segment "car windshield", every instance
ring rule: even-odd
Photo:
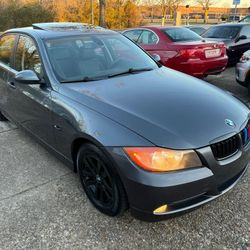
[[[226,39],[234,39],[236,37],[240,30],[240,27],[238,26],[217,26],[213,27],[212,27],[202,35],[203,37],[208,38],[216,38],[221,39],[219,38]]]
[[[141,49],[127,38],[122,35],[114,33],[114,34],[108,33],[110,34],[88,34],[84,35],[59,38],[45,41],[48,55],[56,76],[60,82],[68,82],[100,80],[106,78],[119,76],[127,74],[133,74],[156,69],[160,66],[156,62]]]
[[[161,30],[174,42],[180,42],[191,41],[195,41],[202,40],[202,36],[201,38],[199,35],[192,31],[186,28],[166,28]]]

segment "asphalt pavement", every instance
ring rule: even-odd
[[[218,199],[198,209],[184,215],[156,223],[143,222],[135,219],[127,211],[123,217],[111,218],[100,213],[91,205],[81,187],[78,176],[21,130],[8,122],[0,122],[0,249],[131,249],[250,249],[250,196],[249,187],[250,175],[249,170],[241,181],[234,189]],[[234,68],[229,68],[222,75],[209,77],[205,80],[219,87],[232,92],[250,105],[250,99],[246,89],[234,82]]]

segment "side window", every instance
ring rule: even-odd
[[[15,45],[15,35],[4,35],[0,40],[0,62],[4,63],[5,65],[10,66],[11,64],[11,58],[13,49]]]
[[[36,46],[34,42],[31,38],[24,36],[20,36],[16,52],[15,65],[15,69],[18,71],[27,70],[31,70],[35,71],[38,75],[41,75],[41,62]]]
[[[240,35],[244,35],[248,37],[249,39],[250,37],[250,26],[246,26],[244,27],[243,27],[240,33]]]
[[[158,38],[153,32],[148,30],[144,30],[140,36],[138,42],[140,44],[150,45],[151,44],[156,44],[158,42]]]
[[[245,22],[249,23],[250,21],[250,16],[248,16],[244,18],[241,22]]]
[[[135,42],[137,42],[137,41],[139,37],[142,32],[142,30],[129,30],[131,31],[127,31],[123,33],[124,35]]]

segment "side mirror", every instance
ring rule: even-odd
[[[246,35],[242,35],[238,37],[235,42],[237,42],[241,40],[246,40],[247,38],[247,36]]]
[[[41,81],[35,72],[31,70],[24,70],[16,74],[15,79],[18,83],[29,84],[40,84],[41,82]]]
[[[153,54],[151,55],[154,60],[158,62],[160,62],[161,58],[160,55],[156,54]]]

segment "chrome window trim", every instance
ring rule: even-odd
[[[149,31],[153,33],[157,38],[157,42],[153,44],[144,44],[147,45],[154,45],[159,43],[159,39],[160,40],[158,35],[152,30],[148,28],[141,28],[142,32],[140,35],[138,39],[140,38],[143,32],[143,31],[147,30],[145,31]]]

